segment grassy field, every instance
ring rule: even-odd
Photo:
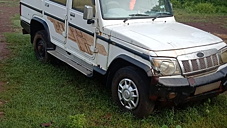
[[[0,111],[4,111],[5,117],[0,119],[0,128],[38,128],[41,123],[53,121],[53,128],[78,128],[82,127],[121,128],[161,128],[159,127],[166,128],[215,128],[213,127],[222,128],[227,127],[227,99],[227,95],[221,95],[215,98],[211,99],[192,105],[186,105],[180,108],[162,108],[156,109],[154,113],[145,119],[136,119],[129,113],[122,113],[112,102],[109,90],[102,84],[98,78],[87,78],[80,73],[68,66],[63,64],[62,65],[42,64],[35,59],[32,46],[28,35],[23,35],[18,32],[13,33],[6,33],[5,35],[8,43],[11,50],[12,56],[7,60],[0,62],[0,80],[5,82],[5,91],[0,93],[0,99],[6,101],[6,105],[0,106]],[[19,23],[18,16],[11,19],[16,29]]]
[[[7,6],[5,5],[12,7],[18,7],[19,0],[9,0],[11,1],[5,0],[0,0],[0,7],[3,6]]]
[[[211,23],[215,22],[217,23],[221,23],[227,25],[227,13],[223,13],[217,14],[219,13],[211,14],[207,14],[193,13],[189,13],[185,10],[181,9],[174,9],[174,14],[176,18],[177,21],[182,22],[196,22]]]
[[[221,95],[217,97],[198,104],[182,107],[184,108],[167,108],[157,109],[152,115],[145,119],[137,119],[128,113],[123,113],[112,103],[109,92],[99,81],[98,79],[88,79],[80,73],[65,65],[57,66],[49,64],[43,64],[37,61],[34,57],[31,44],[29,42],[29,36],[22,35],[19,33],[7,33],[6,36],[14,55],[11,59],[1,63],[1,73],[0,78],[4,80],[7,84],[5,85],[6,91],[0,93],[0,99],[3,99],[7,101],[6,105],[0,107],[6,114],[4,118],[0,120],[1,123],[0,128],[32,128],[39,127],[40,123],[54,121],[54,127],[61,128],[70,127],[74,125],[89,127],[125,127],[129,128],[142,127],[201,127],[205,128],[220,127],[227,127],[227,111],[222,111],[227,109],[227,95]]]

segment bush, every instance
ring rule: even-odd
[[[225,0],[175,0],[181,3],[182,4],[184,4],[188,2],[202,3],[207,3],[208,2],[214,4],[216,6],[227,6],[227,1]]]
[[[173,8],[182,8],[182,5],[180,1],[176,0],[171,0],[171,2],[173,6]]]
[[[211,13],[215,13],[215,6],[213,4],[209,3],[199,3],[195,6],[194,11],[194,12],[201,13],[206,13],[210,14]]]
[[[191,1],[187,1],[189,2],[185,2],[183,5],[183,8],[193,7],[195,4],[195,2]]]
[[[174,8],[179,8],[184,9],[188,12],[199,13],[209,13],[207,14],[214,13],[227,13],[227,0],[171,0],[172,3]]]
[[[212,14],[210,13],[215,13],[216,11],[216,9],[214,5],[210,3],[199,3],[194,6],[190,5],[192,6],[186,6],[186,10],[189,12],[201,13]]]
[[[208,2],[212,3],[216,6],[223,6],[227,7],[227,0],[208,0],[210,1],[206,0],[206,2]]]
[[[219,13],[227,13],[227,6],[217,6],[216,8],[216,12]]]

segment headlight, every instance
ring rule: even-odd
[[[153,67],[156,72],[156,75],[168,76],[173,75],[177,75],[181,74],[180,68],[178,63],[176,59],[160,58],[153,58],[152,61],[154,67]]]
[[[223,64],[227,63],[227,47],[221,50],[221,55],[220,53],[221,59]]]

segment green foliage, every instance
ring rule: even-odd
[[[69,120],[67,126],[70,128],[82,128],[86,127],[86,122],[87,124],[86,120],[87,122],[85,115],[83,114],[76,114],[78,115],[70,116],[69,115]]]
[[[176,0],[171,0],[171,1],[173,8],[182,8],[182,5],[180,1]]]
[[[227,13],[227,6],[222,6],[224,5],[220,6],[222,5],[216,7],[216,12],[219,13]]]
[[[221,6],[219,5],[223,6],[227,6],[227,1],[225,0],[171,0],[171,3],[173,1],[177,1],[181,3],[182,4],[184,4],[188,2],[201,3],[211,3],[215,5],[216,6]]]
[[[176,9],[177,8],[185,9],[187,12],[192,13],[202,13],[206,14],[219,13],[227,13],[227,1],[225,0],[171,0],[172,3],[174,8]]]
[[[190,5],[191,6],[186,6],[186,10],[189,12],[201,13],[212,14],[210,13],[215,13],[216,10],[215,9],[214,5],[210,3],[199,3],[194,6]]]
[[[164,125],[160,128],[170,128],[166,125]]]
[[[164,125],[160,128],[170,128],[166,125]],[[174,128],[182,128],[182,126],[178,125]]]
[[[182,5],[183,9],[184,8],[195,6],[195,2],[193,1],[188,1],[183,4]]]
[[[181,125],[177,125],[176,128],[182,128],[182,126]]]

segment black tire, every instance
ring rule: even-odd
[[[149,87],[149,82],[148,78],[140,69],[133,67],[130,66],[119,69],[114,76],[112,83],[112,97],[114,101],[122,110],[132,112],[133,115],[140,118],[146,117],[150,115],[154,109],[155,104],[153,101],[149,100],[149,90],[148,85]]]
[[[51,57],[47,52],[47,41],[48,43],[47,35],[48,35],[46,31],[44,30],[43,30],[36,32],[36,33],[34,37],[33,44],[35,55],[37,59],[38,60],[45,63],[50,61],[50,57]]]

